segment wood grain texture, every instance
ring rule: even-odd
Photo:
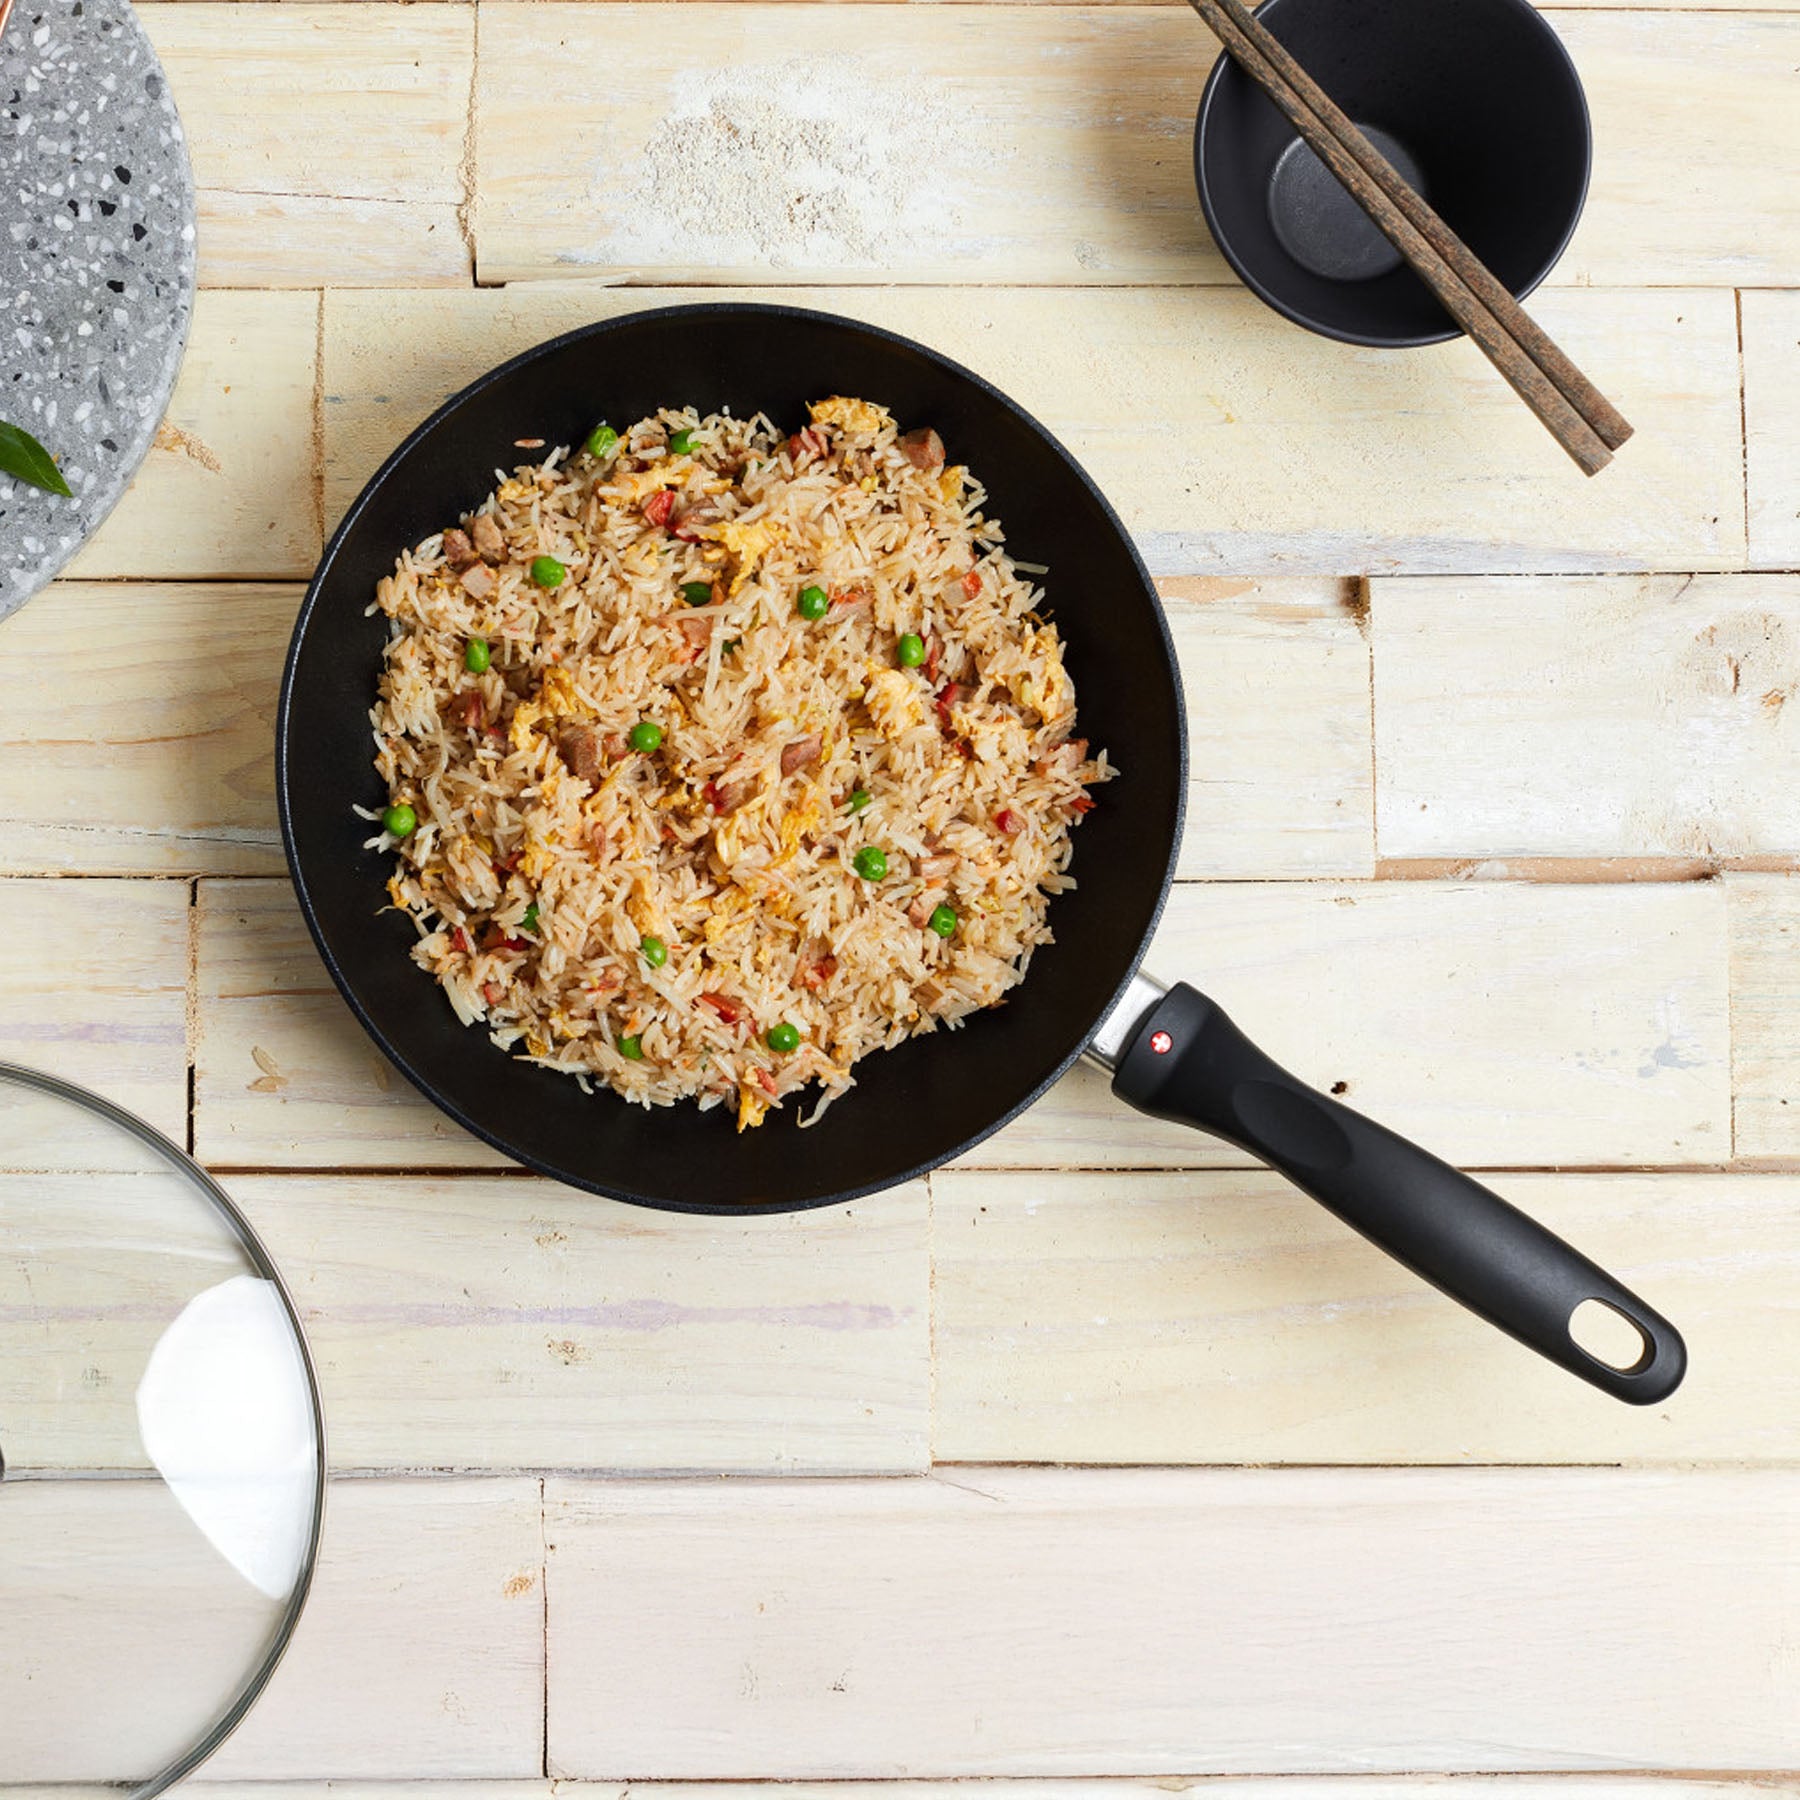
[[[948,1462],[1462,1463],[1797,1462],[1800,1446],[1800,1177],[1727,1175],[1499,1175],[1491,1185],[1605,1266],[1676,1322],[1690,1347],[1690,1375],[1672,1402],[1629,1409],[1573,1380],[1433,1291],[1272,1174],[978,1175],[950,1172],[933,1180],[937,1367],[936,1456]]]
[[[1753,291],[1740,295],[1744,372],[1749,559],[1753,567],[1793,569],[1800,566],[1800,293]]]
[[[182,1144],[186,1130],[187,998],[189,894],[185,884],[168,882],[18,880],[0,880],[0,945],[5,946],[6,979],[0,983],[0,1062],[16,1063],[95,1090]],[[74,1148],[43,1103],[19,1101],[10,1092],[0,1166],[27,1170],[101,1166],[139,1168],[142,1158],[123,1139],[115,1155],[100,1154],[91,1142]]]
[[[508,1163],[423,1100],[366,1037],[332,985],[285,880],[200,883],[197,901],[197,1028],[195,1052],[194,1137],[197,1155],[210,1165],[324,1168],[338,1166],[494,1168]]]
[[[544,1672],[542,1523],[539,1482],[529,1479],[470,1481],[441,1479],[430,1481],[340,1481],[328,1489],[325,1541],[311,1596],[286,1658],[250,1718],[207,1767],[209,1777],[417,1778],[529,1776],[540,1771]],[[156,1621],[159,1641],[168,1644],[167,1616]]]
[[[310,575],[321,545],[313,412],[320,298],[312,293],[202,292],[196,298],[192,330],[180,375],[158,441],[116,509],[69,568],[74,577],[296,579]]]
[[[1732,295],[1682,290],[1547,293],[1537,305],[1543,323],[1637,423],[1639,435],[1600,482],[1580,484],[1557,448],[1467,342],[1399,354],[1357,351],[1296,331],[1239,289],[1047,290],[815,289],[807,303],[915,335],[987,376],[1057,432],[1106,491],[1158,574],[1321,574],[1720,568],[1742,565],[1744,546],[1736,317]],[[396,297],[359,291],[326,296],[324,409],[327,517],[335,519],[400,438],[446,396],[515,351],[576,325],[692,295],[563,284]],[[788,289],[729,290],[706,297],[792,300]]]
[[[1031,283],[1232,283],[1195,202],[1190,151],[1195,110],[1218,46],[1188,13],[1157,7],[942,7],[485,3],[479,62],[476,239],[479,274],[487,282],[552,278],[585,268],[653,283],[882,280]],[[1780,284],[1800,280],[1800,204],[1779,153],[1791,129],[1787,75],[1800,51],[1800,19],[1777,13],[1734,16],[1608,11],[1566,14],[1557,24],[1582,72],[1601,146],[1581,226],[1554,279],[1583,286]],[[543,69],[559,69],[568,155],[542,156]]]
[[[343,1482],[329,1490],[324,1543],[307,1609],[268,1688],[237,1733],[206,1767],[210,1778],[525,1776],[541,1769],[544,1648],[540,1487],[534,1479],[506,1481]],[[10,1541],[47,1545],[49,1559],[8,1557],[0,1572],[10,1628],[0,1646],[0,1683],[36,1650],[54,1677],[65,1646],[67,1681],[46,1680],[26,1723],[27,1781],[141,1779],[146,1769],[124,1760],[164,1732],[172,1750],[194,1740],[216,1700],[253,1661],[271,1619],[203,1541],[160,1484],[147,1481],[24,1482],[7,1494]],[[21,1767],[9,1716],[9,1773]],[[74,1624],[89,1627],[82,1642],[63,1634]]]
[[[7,873],[192,874],[274,873],[282,863],[274,812],[271,752],[280,664],[300,594],[294,587],[215,584],[67,582],[0,624],[0,656],[21,675],[0,718],[0,870]]]
[[[1800,1478],[1791,1473],[1640,1474],[1615,1471],[1038,1471],[970,1467],[902,1483],[547,1485],[549,1559],[549,1772],[604,1777],[864,1776],[1485,1769],[1779,1768],[1791,1758],[1799,1683],[1790,1628],[1800,1597]]]
[[[1180,665],[1190,738],[1187,817],[1178,870],[1183,878],[1370,876],[1374,866],[1369,654],[1359,615],[1359,597],[1351,584],[1316,580],[1168,579],[1158,584]]]
[[[607,1202],[545,1180],[239,1177],[232,1189],[289,1277],[320,1369],[335,1468],[493,1469],[535,1467],[627,1472],[901,1473],[926,1466],[931,1405],[929,1223],[923,1182],[845,1207],[743,1222],[650,1212]]]
[[[200,279],[208,286],[249,288],[462,284],[470,278],[471,256],[457,214],[467,198],[462,168],[471,101],[475,29],[473,8],[428,5],[402,16],[364,4],[254,5],[193,3],[150,4],[138,9],[180,105],[198,188]]]
[[[1372,588],[1379,848],[1383,858],[1450,858],[1676,856],[1713,860],[1800,852],[1800,705],[1789,705],[1800,693],[1800,577],[1741,577],[1379,581]]]
[[[1713,1162],[1729,1154],[1729,1071],[1724,894],[1716,885],[1557,886],[1402,882],[1360,884],[1184,884],[1176,888],[1148,965],[1167,979],[1193,975],[1276,1057],[1321,1086],[1344,1080],[1351,1102],[1452,1160],[1480,1166]],[[329,984],[283,882],[202,883],[200,891],[196,1141],[201,1157],[221,1167],[489,1168],[501,1159],[439,1114],[386,1067]],[[1197,1133],[1141,1118],[1113,1098],[1102,1075],[1081,1065],[1023,1117],[969,1154],[974,1167],[1243,1167],[1243,1154]]]
[[[1204,989],[1279,1062],[1453,1162],[1476,1167],[1710,1163],[1730,1153],[1724,895],[1716,884],[1607,886],[1378,882],[1366,884],[1182,885],[1175,890],[1145,967],[1167,982],[1185,977]],[[1033,1109],[968,1155],[968,1167],[1242,1167],[1243,1154],[1191,1131],[1139,1117],[1114,1098],[1102,1073],[1081,1064]]]
[[[1734,1143],[1737,1156],[1748,1159],[1800,1156],[1800,978],[1800,878],[1737,876],[1727,880],[1731,938]]]

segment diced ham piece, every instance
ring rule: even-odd
[[[920,859],[916,865],[916,871],[921,879],[932,882],[940,881],[954,869],[960,859],[955,853],[944,852],[932,854]]]
[[[769,1071],[759,1068],[756,1072],[759,1083],[767,1095],[772,1099],[778,1098],[778,1090],[775,1082]]]
[[[573,775],[591,784],[599,781],[603,766],[598,735],[592,726],[572,725],[563,729],[556,738],[556,748]]]
[[[806,455],[823,456],[828,448],[828,441],[823,432],[811,425],[802,431],[789,437],[787,447],[790,458],[797,463]]]
[[[684,660],[691,662],[704,655],[710,642],[714,626],[714,619],[707,617],[684,614],[674,618],[672,622],[683,642]]]
[[[497,590],[497,580],[492,569],[484,563],[478,561],[463,570],[460,576],[460,584],[468,595],[474,600],[485,600],[491,598]]]
[[[449,528],[442,535],[443,554],[449,568],[459,572],[469,567],[479,559],[468,535],[459,528]]]
[[[869,605],[873,599],[866,589],[859,588],[833,589],[830,596],[830,602],[832,609],[840,611],[849,611]]]
[[[939,715],[942,728],[947,732],[951,730],[951,709],[967,696],[968,689],[962,684],[953,682],[946,684],[937,694],[934,703]]]
[[[459,925],[451,932],[451,940],[452,946],[459,954],[468,955],[471,951],[471,945],[466,930]]]
[[[707,1007],[726,1025],[736,1024],[744,1016],[742,1007],[727,996],[713,991],[700,994],[698,1003]]]
[[[470,534],[474,547],[485,560],[497,563],[506,557],[506,544],[502,533],[492,514],[478,513],[470,521]]]
[[[921,893],[908,908],[907,917],[911,924],[921,929],[926,926],[936,908],[943,900],[945,891],[941,888],[933,888]]]
[[[714,812],[725,815],[735,812],[751,798],[755,788],[754,778],[744,777],[721,783],[708,783],[705,791],[709,802]]]
[[[1002,808],[994,816],[994,825],[1003,833],[1010,836],[1020,834],[1024,829],[1025,821],[1020,814],[1009,808]]]
[[[899,447],[914,467],[929,473],[941,470],[945,463],[945,448],[939,435],[932,428],[924,428],[903,434],[898,441]]]
[[[962,578],[961,584],[966,597],[972,599],[981,592],[983,583],[980,571],[972,568]]]
[[[528,947],[527,941],[512,935],[499,926],[490,924],[481,940],[481,949],[485,952],[522,950]]]
[[[1069,802],[1070,811],[1077,816],[1082,816],[1094,809],[1096,802],[1093,798],[1084,794]]]
[[[940,640],[934,635],[927,638],[924,672],[928,681],[935,684],[940,674],[942,647]]]
[[[797,973],[797,978],[801,985],[815,992],[821,990],[838,968],[837,958],[827,953],[812,959],[801,965]]]
[[[822,737],[818,734],[811,734],[788,742],[782,751],[780,761],[781,772],[784,777],[818,762],[822,753]]]
[[[490,1007],[497,1006],[503,997],[503,990],[498,983],[490,982],[484,982],[481,986],[481,992],[484,1000]]]
[[[611,733],[604,738],[603,744],[606,755],[613,760],[619,760],[625,756],[629,747],[628,741],[623,733]]]
[[[668,526],[674,513],[676,502],[674,493],[668,489],[662,489],[652,495],[644,502],[642,510],[645,518],[651,525],[661,528]]]
[[[484,722],[485,712],[482,694],[477,690],[471,689],[460,695],[453,705],[454,715],[463,726],[479,731]]]

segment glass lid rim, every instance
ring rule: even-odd
[[[219,1713],[194,1742],[153,1775],[126,1790],[126,1800],[151,1800],[194,1771],[225,1743],[259,1699],[287,1651],[309,1596],[322,1542],[327,1482],[325,1418],[316,1366],[296,1304],[278,1268],[253,1226],[224,1188],[195,1158],[154,1126],[100,1094],[40,1070],[0,1060],[0,1085],[17,1085],[65,1102],[118,1127],[160,1156],[204,1195],[232,1232],[259,1277],[271,1284],[283,1308],[306,1380],[315,1452],[311,1527],[301,1567],[266,1651]]]

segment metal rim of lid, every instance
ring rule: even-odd
[[[312,1521],[305,1557],[268,1649],[219,1714],[193,1744],[155,1774],[128,1791],[127,1800],[152,1800],[204,1763],[230,1737],[260,1697],[288,1649],[309,1594],[322,1542],[326,1486],[325,1420],[317,1372],[296,1305],[273,1259],[242,1211],[204,1167],[154,1127],[100,1095],[40,1071],[0,1061],[0,1085],[14,1084],[68,1103],[119,1128],[161,1156],[207,1198],[231,1230],[259,1277],[270,1283],[283,1307],[307,1381],[315,1452]]]

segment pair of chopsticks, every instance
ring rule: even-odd
[[[1596,474],[1632,434],[1632,427],[1526,313],[1510,293],[1240,0],[1189,0],[1231,56],[1264,91],[1427,285],[1586,475]]]

